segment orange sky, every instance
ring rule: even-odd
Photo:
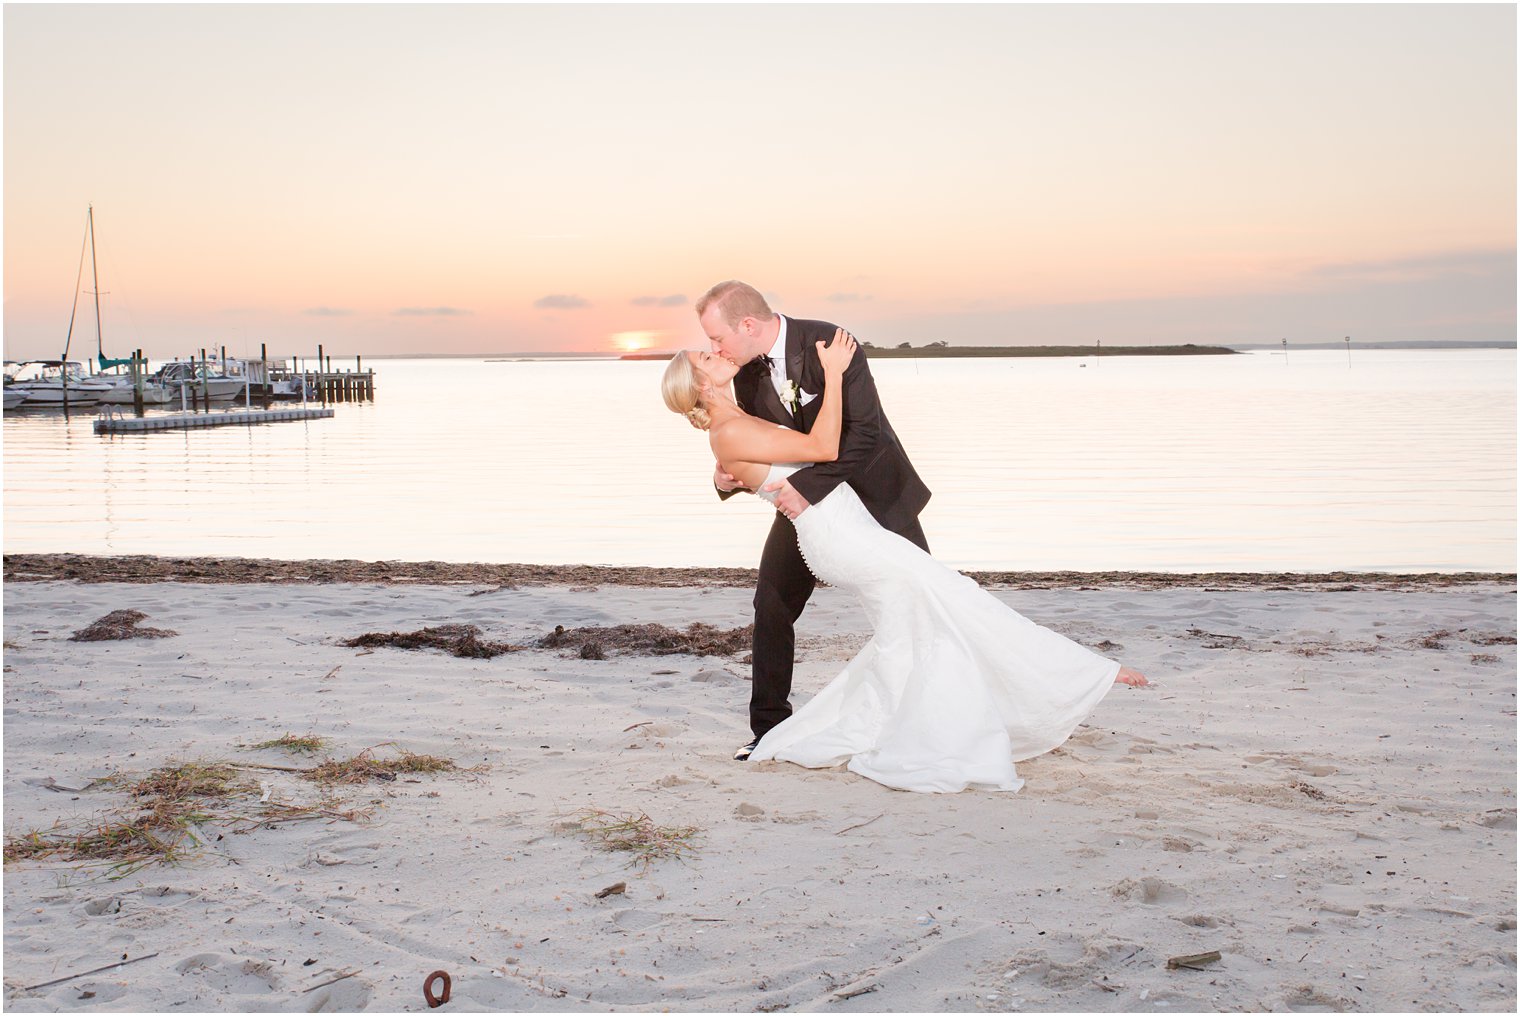
[[[614,349],[620,335],[668,349],[700,340],[690,304],[709,283],[735,276],[759,285],[785,313],[838,320],[877,344],[1227,341],[1515,338],[1515,11],[1511,5],[1183,6],[554,6],[7,6],[4,11],[5,356],[56,356],[65,337],[87,203],[96,205],[108,355],[140,346],[157,358],[224,343],[233,351],[366,353]]]

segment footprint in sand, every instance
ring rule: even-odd
[[[87,979],[82,979],[47,990],[59,1011],[89,1008],[97,1010],[119,999],[128,993],[128,982]]]
[[[1125,879],[1111,887],[1109,891],[1116,898],[1149,905],[1167,905],[1185,902],[1188,898],[1188,893],[1180,887],[1156,877],[1148,876],[1137,879]]]
[[[686,727],[678,723],[664,722],[666,723],[656,723],[639,728],[639,732],[648,738],[671,738],[677,736],[685,731]]]
[[[1344,1012],[1353,1010],[1356,1006],[1351,1001],[1316,989],[1309,985],[1302,985],[1293,989],[1284,1000],[1280,1008],[1295,1012]]]
[[[823,820],[826,816],[814,811],[809,811],[793,814],[784,814],[778,813],[772,816],[772,821],[785,824],[801,824]]]
[[[1502,828],[1512,830],[1516,829],[1517,819],[1517,813],[1515,808],[1498,808],[1486,811],[1477,816],[1475,820],[1478,824],[1488,828]]]
[[[356,1012],[365,1009],[371,995],[370,985],[358,978],[349,978],[319,989],[312,993],[307,1004],[306,1012]]]
[[[739,677],[724,670],[704,669],[691,676],[690,681],[701,683],[726,683],[738,681]]]
[[[1001,974],[1003,984],[1013,990],[1025,990],[1036,984],[1059,993],[1062,1008],[1082,1009],[1089,1007],[1076,1004],[1072,992],[1096,1000],[1120,989],[1123,972],[1147,961],[1144,947],[1136,943],[1103,938],[1086,939],[1070,934],[1055,933],[1044,940],[1039,948],[1021,950],[1013,956]],[[1098,986],[1100,979],[1107,987]]]
[[[1340,772],[1340,768],[1329,764],[1309,762],[1296,756],[1274,752],[1266,752],[1245,756],[1245,762],[1254,763],[1270,762],[1317,777],[1329,776]]]
[[[79,906],[78,912],[86,916],[94,917],[114,915],[120,912],[122,908],[122,901],[120,896],[109,896],[89,900]]]
[[[1191,915],[1173,917],[1173,919],[1191,927],[1206,928],[1212,929],[1220,927],[1222,921],[1212,916],[1195,914]]]
[[[617,912],[612,919],[612,923],[622,931],[635,932],[644,930],[657,926],[665,921],[664,915],[651,911],[639,909],[627,909]]]
[[[236,995],[263,994],[278,990],[281,986],[280,979],[268,962],[214,953],[201,953],[176,963],[175,970],[185,977],[194,976],[216,991]]]

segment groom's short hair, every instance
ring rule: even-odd
[[[696,310],[700,317],[705,314],[710,306],[717,305],[726,324],[735,329],[743,318],[752,317],[766,322],[775,316],[765,299],[754,287],[737,280],[728,280],[714,285],[696,302]]]

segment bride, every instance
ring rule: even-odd
[[[1023,785],[1013,764],[1061,745],[1114,683],[1145,686],[1145,677],[1024,618],[968,578],[938,562],[913,543],[881,527],[846,483],[795,518],[800,550],[814,576],[861,599],[873,629],[872,639],[816,697],[761,737],[749,760],[779,759],[815,769],[839,765],[892,788],[925,792],[958,792],[970,786],[1014,792]],[[730,383],[739,369],[731,360],[700,350],[676,354],[666,371],[661,386],[666,406],[709,434],[712,453],[724,469],[768,501],[776,496],[764,489],[807,465],[837,458],[842,421],[843,373],[856,349],[854,338],[840,329],[831,343],[816,343],[826,379],[820,411],[810,433],[800,433],[745,414],[735,402]]]

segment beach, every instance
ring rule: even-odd
[[[620,649],[655,624],[683,633],[695,622],[729,635],[751,622],[748,569],[664,569],[7,555],[5,566],[5,836],[84,831],[140,809],[127,787],[167,765],[227,763],[246,784],[199,823],[174,864],[90,864],[54,854],[5,866],[5,1001],[8,1010],[423,1011],[427,975],[445,970],[453,983],[444,1011],[1226,1011],[1512,1011],[1516,1000],[1516,588],[1514,575],[993,573],[975,575],[1019,613],[1148,674],[1149,689],[1115,688],[1061,749],[1019,764],[1020,793],[898,793],[847,772],[730,760],[747,735],[748,650],[705,656]],[[821,588],[800,622],[794,705],[820,689],[867,640],[863,614],[842,592]],[[373,758],[438,757],[456,768],[326,785],[299,771],[366,752]],[[491,657],[342,641],[470,624]],[[645,817],[682,851],[648,860],[604,848],[606,819]],[[71,642],[71,634],[121,609],[161,637]],[[327,739],[314,754],[257,745],[289,734]],[[580,638],[580,628],[645,627]]]

